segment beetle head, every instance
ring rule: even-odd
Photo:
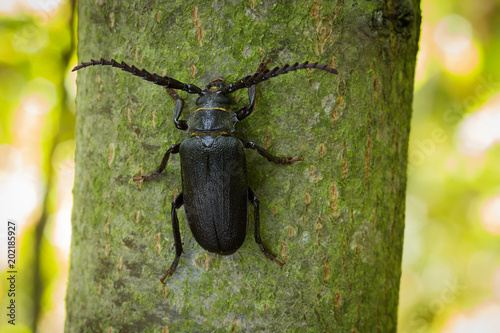
[[[205,88],[205,91],[218,92],[220,93],[221,89],[226,86],[225,80],[221,78],[217,78],[209,82]]]
[[[196,103],[198,106],[203,105],[210,105],[215,106],[228,107],[231,105],[231,101],[223,90],[226,86],[225,82],[222,78],[218,78],[209,82],[201,93],[201,96],[197,99]]]

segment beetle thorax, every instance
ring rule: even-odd
[[[229,110],[211,107],[212,108],[202,108],[197,109],[193,114],[191,114],[188,120],[189,133],[204,133],[208,134],[212,133],[225,132],[229,133],[234,132],[236,122],[238,121],[235,113]]]
[[[208,84],[200,97],[196,101],[197,108],[193,114],[191,114],[188,120],[188,131],[192,134],[205,134],[232,133],[235,129],[235,125],[238,121],[236,114],[232,111],[230,109],[231,102],[228,96],[222,93],[220,89],[225,85],[224,81],[221,79],[216,79]]]

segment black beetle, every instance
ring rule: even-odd
[[[289,164],[302,159],[274,156],[253,142],[232,137],[236,123],[250,115],[255,105],[255,85],[272,77],[300,69],[314,68],[337,74],[336,70],[325,65],[305,62],[270,70],[266,68],[268,61],[260,64],[255,74],[227,85],[223,79],[216,79],[208,83],[204,90],[192,84],[186,84],[169,77],[150,73],[125,63],[101,59],[86,62],[74,67],[72,71],[95,65],[106,65],[115,67],[166,88],[167,93],[175,100],[174,124],[177,128],[186,131],[190,136],[181,143],[171,146],[166,152],[160,165],[154,172],[136,177],[134,181],[147,181],[156,178],[166,167],[170,154],[180,153],[183,191],[172,202],[171,216],[176,256],[170,267],[160,281],[164,283],[165,278],[173,274],[183,251],[176,209],[184,205],[188,223],[195,239],[205,250],[223,255],[233,254],[244,242],[248,228],[248,200],[254,205],[255,240],[262,252],[270,259],[283,266],[281,262],[263,246],[260,235],[259,201],[254,192],[248,185],[244,148],[252,148],[271,162],[279,164]],[[179,89],[199,96],[196,102],[197,108],[186,120],[180,120],[184,102],[174,89]],[[248,88],[249,104],[235,112],[230,110],[231,102],[227,94],[242,88]]]

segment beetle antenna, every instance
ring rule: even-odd
[[[155,73],[150,73],[144,69],[141,70],[134,66],[130,66],[123,62],[119,63],[113,59],[109,61],[102,58],[99,60],[95,60],[93,59],[89,62],[83,62],[79,65],[75,66],[71,71],[76,71],[83,68],[91,66],[100,65],[105,66],[105,65],[114,67],[119,68],[126,72],[130,73],[152,83],[165,87],[165,88],[178,89],[191,93],[201,95],[203,90],[194,85],[190,84],[186,84],[174,79],[167,76],[161,76]]]
[[[257,71],[255,74],[247,76],[234,83],[228,84],[225,89],[220,92],[224,93],[230,93],[242,88],[248,88],[261,82],[267,80],[271,78],[279,75],[286,74],[289,72],[301,69],[313,68],[323,70],[334,74],[338,74],[337,70],[328,66],[324,64],[310,63],[306,61],[302,64],[296,63],[292,65],[287,64],[281,68],[276,66],[273,70],[266,69],[262,71]]]

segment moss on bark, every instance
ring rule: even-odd
[[[419,0],[367,1],[157,1],[79,1],[79,60],[111,58],[200,86],[219,76],[231,82],[255,71],[260,61],[271,57],[271,66],[307,60],[330,64],[340,70],[338,77],[319,70],[294,72],[259,84],[256,111],[238,126],[239,136],[266,146],[273,154],[301,156],[304,161],[288,166],[274,166],[252,150],[247,152],[249,182],[261,201],[261,232],[266,245],[287,264],[282,268],[265,258],[254,242],[252,232],[237,254],[223,257],[205,252],[193,240],[181,209],[179,216],[185,252],[175,273],[164,287],[158,280],[174,257],[169,205],[181,187],[178,155],[172,156],[165,173],[157,180],[138,186],[130,180],[142,170],[147,173],[157,167],[167,147],[186,138],[173,124],[174,101],[159,87],[109,67],[88,68],[78,72],[76,167],[70,276],[68,288],[66,331],[144,331],[197,332],[330,332],[334,331],[387,332],[396,330],[398,296],[404,224],[407,150],[420,19]],[[186,112],[193,109],[195,97],[182,94],[187,99]],[[240,106],[247,101],[245,90],[237,93]]]

